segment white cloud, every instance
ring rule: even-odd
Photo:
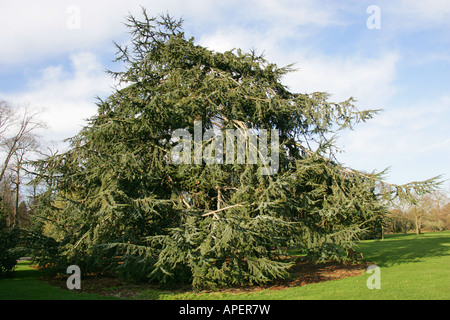
[[[412,31],[423,30],[433,28],[440,26],[450,26],[450,2],[447,0],[429,0],[425,1],[419,0],[401,0],[399,1],[384,1],[380,4],[383,20],[388,22],[388,27],[393,30]]]
[[[101,49],[108,45],[112,49],[112,43],[116,36],[123,34],[125,30],[123,23],[129,10],[134,11],[137,5],[138,1],[110,1],[106,2],[81,0],[77,1],[60,1],[45,0],[41,1],[10,1],[2,2],[0,13],[0,40],[2,44],[0,52],[0,65],[29,63],[44,58],[48,58],[63,53],[70,53],[75,51],[93,49]],[[72,28],[70,23],[79,12],[79,27]],[[68,10],[72,7],[78,8],[78,11]]]
[[[134,0],[124,1],[114,0],[106,2],[100,1],[81,0],[69,1],[53,0],[31,1],[22,0],[2,2],[0,13],[0,43],[8,45],[2,45],[0,51],[0,65],[24,63],[73,51],[112,48],[112,41],[120,40],[126,34],[125,18],[130,12],[135,15],[140,15],[142,6],[146,8],[151,16],[168,12],[176,17],[184,17],[187,25],[198,28],[207,34],[209,25],[213,29],[225,27],[231,23],[238,25],[243,28],[251,22],[258,21],[275,31],[277,27],[285,32],[290,30],[294,26],[308,24],[323,26],[339,23],[334,15],[336,10],[323,7],[320,2],[310,1],[285,1],[281,2],[268,0],[260,1],[239,1],[233,0],[222,2],[198,0],[184,1],[180,0],[166,1],[144,0]],[[73,21],[79,21],[79,28],[73,28]]]
[[[184,1],[178,0],[170,1],[134,0],[124,1],[114,0],[106,2],[85,0],[67,1],[43,0],[38,2],[21,0],[23,1],[3,1],[0,13],[0,43],[8,45],[2,45],[0,51],[0,64],[22,63],[60,53],[97,48],[103,48],[124,35],[126,30],[123,24],[128,13],[139,14],[141,5],[147,8],[151,15],[168,12],[176,16],[185,16],[187,25],[193,26],[210,36],[219,29],[226,30],[229,25],[239,26],[241,30],[254,23],[258,25],[258,33],[264,32],[281,38],[301,32],[298,27],[308,25],[310,32],[314,28],[321,28],[334,25],[346,25],[345,12],[355,13],[355,5],[320,1],[281,1],[263,0],[239,1],[233,0],[221,2],[198,0]],[[418,1],[380,2],[383,24],[386,20],[392,28],[426,28],[438,25],[450,25],[450,3],[446,0],[432,0],[430,1]],[[70,29],[67,24],[76,12],[67,10],[72,6],[79,7],[80,29]],[[239,36],[239,30],[230,27],[229,31],[236,31],[233,36]],[[365,19],[367,14],[363,9],[358,15]]]
[[[379,171],[392,166],[390,177],[397,183],[404,183],[409,181],[408,177],[416,177],[420,175],[417,179],[426,179],[436,175],[448,173],[447,165],[450,160],[450,142],[448,126],[448,120],[450,116],[450,96],[445,96],[428,102],[419,102],[415,105],[392,106],[367,123],[357,127],[355,131],[346,132],[342,134],[339,143],[345,152],[340,157],[344,163],[362,170],[370,171],[374,169]]]
[[[419,23],[427,23],[433,22],[437,24],[440,23],[449,23],[448,19],[450,18],[450,3],[446,0],[431,0],[425,1],[417,0],[413,1],[409,0],[401,0],[400,5],[399,12],[404,12],[406,17],[412,18],[412,22]]]
[[[336,8],[332,6],[327,6],[319,1],[312,1],[308,0],[299,2],[294,0],[280,1],[262,0],[247,2],[248,4],[246,13],[257,17],[260,19],[267,21],[268,24],[275,24],[287,26],[287,29],[292,26],[307,25],[315,25],[323,27],[334,24],[344,24],[344,21],[338,19]]]
[[[50,127],[45,132],[45,137],[49,140],[61,140],[73,136],[86,124],[85,120],[96,113],[95,97],[108,95],[111,92],[112,80],[103,70],[97,56],[90,52],[79,52],[70,56],[70,69],[65,68],[61,65],[55,65],[49,66],[43,69],[38,77],[30,80],[28,84],[28,89],[24,92],[11,94],[3,93],[2,96],[13,105],[19,106],[24,105],[28,105],[44,110],[40,118]]]
[[[353,96],[363,108],[381,108],[385,103],[396,91],[396,89],[393,83],[396,78],[396,67],[399,60],[398,54],[387,52],[377,58],[368,58],[357,54],[344,57],[329,56],[320,54],[313,56],[306,55],[299,53],[297,66],[299,71],[287,76],[286,81],[289,86],[295,91],[309,92],[320,91],[326,91],[332,95],[331,100],[338,101],[343,101]]]

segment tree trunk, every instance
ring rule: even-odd
[[[420,235],[421,229],[421,224],[420,217],[416,217],[416,234],[419,235]]]
[[[16,172],[16,178],[15,185],[16,183],[15,197],[14,216],[14,221],[13,225],[14,227],[18,226],[19,212],[19,195],[20,175],[20,165],[21,164],[17,163]]]

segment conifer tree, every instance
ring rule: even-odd
[[[260,284],[287,276],[291,262],[280,257],[280,247],[300,247],[315,261],[344,260],[356,241],[381,223],[388,201],[408,197],[412,190],[419,193],[427,192],[436,186],[436,179],[399,186],[385,183],[383,173],[363,173],[343,166],[337,159],[332,136],[374,116],[379,110],[359,110],[352,98],[340,103],[330,102],[328,93],[317,92],[309,94],[292,93],[282,82],[283,75],[293,71],[292,66],[280,67],[254,52],[246,53],[238,49],[220,53],[197,45],[194,38],[186,39],[181,22],[167,15],[151,18],[144,10],[142,21],[130,16],[127,21],[132,41],[127,47],[117,45],[117,60],[125,66],[124,71],[110,73],[121,84],[107,99],[98,101],[98,112],[76,136],[70,139],[70,150],[36,163],[40,179],[53,179],[52,188],[42,197],[48,205],[41,213],[46,219],[40,230],[59,244],[50,246],[62,264],[76,263],[84,270],[111,270],[136,280],[149,279],[163,283],[185,281],[197,288],[232,285]],[[173,139],[174,132],[181,129],[193,137],[199,128],[203,138],[225,136],[230,132],[277,132],[267,140],[278,139],[278,148],[269,142],[267,152],[278,157],[277,167],[268,174],[263,172],[267,167],[260,157],[249,161],[250,148],[236,149],[235,156],[244,151],[245,163],[195,160],[195,150],[205,152],[212,146],[211,139],[202,139],[200,149],[182,150],[190,163],[174,163],[170,153],[180,142]],[[247,139],[244,146],[253,146]],[[226,147],[227,155],[233,151]]]

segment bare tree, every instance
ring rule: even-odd
[[[411,220],[407,213],[407,209],[403,208],[395,208],[390,211],[389,218],[389,231],[390,231],[394,233],[398,232],[402,232],[406,234],[408,230],[408,225],[410,225],[410,220]]]
[[[15,110],[6,101],[0,101],[0,147],[4,152],[4,157],[0,172],[0,184],[4,186],[11,185],[7,189],[14,192],[13,218],[11,222],[13,226],[17,226],[20,198],[21,171],[29,153],[36,152],[39,146],[37,131],[45,127],[44,123],[37,118],[41,111],[28,108],[21,110]],[[9,169],[13,171],[11,175],[6,174]]]
[[[8,137],[2,139],[1,143],[4,149],[6,149],[6,155],[0,175],[0,182],[3,178],[12,156],[16,153],[23,141],[30,139],[30,136],[35,135],[35,131],[45,127],[43,123],[37,119],[37,115],[41,112],[25,109],[22,115],[19,115],[15,122],[14,117],[10,117],[6,123],[4,127],[16,127],[14,132],[12,136]],[[7,123],[13,120],[15,123]]]
[[[448,206],[449,200],[446,194],[440,191],[434,191],[434,192],[417,197],[417,201],[409,207],[408,212],[409,217],[414,220],[416,233],[418,236],[421,232],[422,228],[429,230],[443,230],[450,226],[450,218],[446,212]]]
[[[17,225],[19,216],[20,189],[21,181],[21,171],[23,168],[24,163],[27,159],[26,157],[29,153],[37,151],[39,147],[38,141],[35,135],[31,134],[28,134],[23,136],[17,144],[16,149],[13,155],[14,165],[13,163],[12,169],[14,173],[15,178],[13,182],[15,186],[14,193],[15,193],[14,212],[14,221],[13,226]]]
[[[450,225],[450,218],[446,212],[446,207],[450,202],[448,195],[443,191],[434,191],[430,196],[430,203],[431,201],[430,209],[427,216],[426,223],[426,227],[431,230],[443,230],[447,229]]]
[[[2,139],[4,134],[12,124],[13,123],[12,119],[14,115],[14,113],[9,103],[3,100],[0,100],[0,140]]]

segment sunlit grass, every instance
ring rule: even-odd
[[[268,289],[249,293],[238,294],[224,293],[219,292],[215,293],[177,293],[154,290],[145,290],[141,292],[140,298],[155,299],[228,299],[301,300],[331,300],[335,299],[342,300],[412,300],[429,300],[450,299],[450,232],[438,232],[419,235],[387,235],[385,240],[377,241],[370,240],[361,242],[358,247],[364,254],[365,260],[379,266],[381,273],[381,289],[369,289],[366,282],[371,274],[365,272],[360,276],[353,277],[279,290]]]
[[[66,289],[66,290],[49,284],[39,279],[43,273],[30,267],[30,262],[22,261],[17,264],[13,277],[4,278],[0,279],[0,300],[84,300],[105,299],[105,297],[99,295],[76,292]]]

